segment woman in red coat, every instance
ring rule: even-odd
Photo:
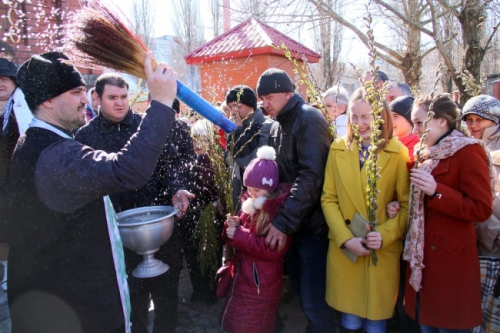
[[[289,237],[284,251],[278,252],[265,245],[265,233],[275,214],[282,204],[288,194],[288,190],[283,187],[278,187],[278,168],[274,161],[275,155],[274,148],[267,146],[263,146],[258,150],[256,159],[252,160],[245,170],[243,181],[248,190],[243,196],[242,213],[239,218],[235,216],[229,216],[222,235],[235,250],[234,263],[234,275],[231,288],[219,316],[219,322],[224,332],[239,333],[274,333],[276,317],[279,304],[282,284],[283,264],[285,254],[291,242]]]
[[[405,295],[405,309],[413,319],[418,318],[423,333],[466,332],[482,323],[480,277],[474,222],[486,220],[492,214],[492,191],[493,171],[484,148],[480,141],[466,136],[456,129],[459,120],[456,105],[447,95],[438,95],[433,99],[428,95],[418,97],[415,101],[412,112],[412,120],[414,124],[414,133],[420,136],[427,135],[424,139],[425,148],[420,151],[424,160],[418,168],[411,171],[411,182],[417,194],[412,196],[410,206],[413,211],[409,220],[410,225],[404,252],[404,259],[408,261]],[[428,122],[426,135],[424,124],[432,101],[435,116]]]

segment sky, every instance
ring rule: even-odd
[[[149,0],[154,3],[156,10],[155,17],[155,21],[154,32],[153,37],[160,37],[166,35],[174,35],[174,29],[171,23],[171,15],[172,5],[170,0]],[[104,3],[109,3],[115,6],[125,13],[125,14],[129,14],[132,10],[133,0],[103,0]],[[208,7],[208,1],[200,1],[202,20],[210,23],[209,17],[203,18],[204,14],[202,13],[208,13],[211,11]],[[208,34],[210,29],[207,29],[207,34]]]
[[[353,62],[358,65],[368,65],[368,50],[349,29],[344,29],[344,40],[342,49],[341,60]],[[155,5],[156,11],[153,37],[160,37],[166,35],[174,35],[174,30],[171,21],[171,15],[170,13],[172,5],[170,0],[152,0]],[[208,1],[200,1],[202,22],[206,23],[205,30],[206,30],[205,37],[207,41],[212,40],[210,10]],[[105,2],[117,7],[128,16],[131,11],[133,0],[102,0]],[[307,32],[303,33],[308,29],[300,29],[302,34],[300,36],[295,33],[288,35],[293,38],[310,48],[316,51],[313,43],[312,38],[308,38]],[[385,34],[390,34],[382,27],[376,27],[375,33],[378,41]],[[346,16],[361,17],[364,13],[349,11]],[[283,26],[276,26],[274,27],[287,35],[287,32]],[[236,23],[232,22],[231,27],[235,27]],[[358,25],[363,31],[367,29]]]

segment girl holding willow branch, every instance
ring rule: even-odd
[[[448,94],[439,94],[434,97],[427,95],[418,96],[413,104],[412,119],[414,126],[414,133],[422,137],[423,146],[417,156],[418,167],[411,170],[412,197],[410,204],[412,210],[403,258],[408,261],[405,295],[405,310],[414,319],[418,315],[422,333],[466,332],[482,323],[480,274],[478,257],[476,249],[476,234],[474,228],[474,222],[486,220],[492,213],[492,193],[494,172],[483,145],[479,140],[467,137],[459,131],[459,116],[457,107]],[[435,114],[426,123],[430,110]]]
[[[322,198],[322,208],[330,230],[329,235],[330,241],[328,253],[326,299],[329,305],[342,313],[340,332],[360,332],[364,330],[369,333],[386,332],[386,319],[392,317],[398,289],[399,273],[399,257],[402,250],[401,238],[406,229],[407,207],[409,192],[407,161],[409,161],[407,149],[392,135],[393,128],[390,111],[386,102],[382,103],[379,139],[377,164],[379,176],[377,187],[379,191],[377,202],[379,207],[384,207],[396,196],[401,203],[399,213],[393,218],[388,218],[384,208],[376,211],[377,224],[374,231],[368,232],[366,239],[354,236],[349,227],[356,214],[368,218],[368,205],[366,193],[369,177],[365,163],[371,142],[370,135],[372,128],[373,114],[364,88],[358,88],[351,97],[348,106],[348,132],[346,137],[336,139],[331,146],[326,167]],[[376,250],[377,266],[371,265],[370,250]],[[355,263],[345,255],[344,251],[349,251],[357,256]]]
[[[270,223],[288,195],[290,188],[289,184],[279,184],[279,174],[278,167],[275,161],[276,153],[271,146],[261,146],[257,152],[257,157],[250,162],[243,175],[243,181],[248,190],[242,194],[242,212],[238,217],[228,214],[223,231],[223,237],[236,251],[232,261],[234,265],[234,273],[225,303],[219,315],[219,322],[224,332],[239,333],[274,333],[275,329],[277,314],[282,286],[283,265],[285,254],[291,243],[292,238],[288,237],[283,252],[272,249],[265,244],[265,237],[270,227]]]

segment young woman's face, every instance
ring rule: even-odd
[[[351,124],[358,126],[358,133],[361,139],[365,144],[370,141],[370,137],[371,130],[370,125],[373,118],[371,113],[372,109],[370,105],[364,101],[360,100],[352,103],[350,115],[350,120]]]
[[[434,118],[428,122],[427,126],[428,132],[426,138],[423,143],[429,147],[434,145],[448,130],[446,122],[443,118]],[[412,114],[411,115],[414,126],[413,129],[413,133],[421,137],[422,137],[425,131],[424,122],[428,118],[428,113],[426,109],[419,105],[415,105],[412,110]]]
[[[394,136],[398,137],[399,138],[403,138],[411,134],[412,132],[412,124],[406,120],[406,118],[399,114],[395,112],[390,112],[392,113],[393,131]]]
[[[473,114],[470,114],[466,116],[465,120],[467,128],[473,138],[480,139],[482,139],[484,130],[487,128],[495,125],[496,124],[492,121],[477,115]]]
[[[250,196],[250,197],[254,199],[262,196],[267,197],[270,195],[269,191],[264,189],[260,189],[253,187],[247,187],[247,191]]]

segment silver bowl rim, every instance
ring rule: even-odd
[[[127,210],[117,213],[117,221],[118,227],[131,227],[144,225],[146,224],[150,224],[162,221],[166,218],[170,218],[178,213],[178,209],[172,206],[144,206],[146,207],[141,207]],[[120,222],[120,218],[128,217],[137,215],[142,214],[146,212],[155,212],[159,210],[163,211],[166,209],[171,210],[171,213],[167,214],[164,216],[157,218],[138,222],[121,224]]]

